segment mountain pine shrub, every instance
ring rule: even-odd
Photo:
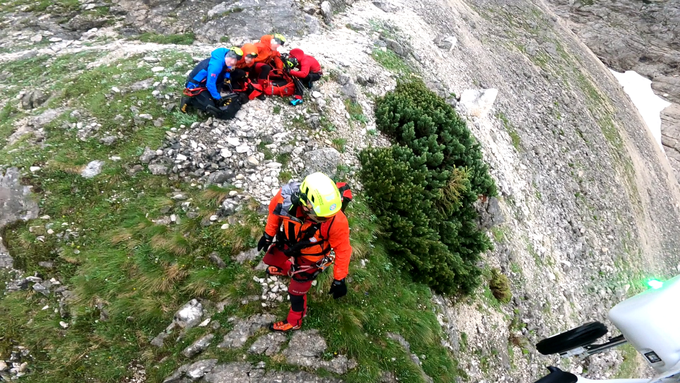
[[[389,253],[399,266],[410,273],[414,280],[425,283],[439,293],[468,293],[478,285],[481,272],[477,265],[479,255],[491,247],[488,237],[476,225],[477,214],[473,206],[479,195],[491,196],[496,194],[495,184],[488,173],[488,167],[483,161],[479,145],[467,128],[465,123],[445,101],[427,88],[420,80],[398,84],[396,89],[377,101],[375,114],[378,129],[392,139],[393,145],[388,148],[367,148],[359,154],[362,168],[359,174],[371,207],[383,225]]]

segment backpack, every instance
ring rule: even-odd
[[[237,93],[233,93],[228,96],[222,99],[222,104],[219,108],[220,112],[217,117],[226,120],[233,119],[237,113],[241,108],[243,103]]]
[[[294,95],[295,89],[295,84],[291,76],[286,73],[282,71],[276,70],[272,70],[269,75],[264,84],[263,89],[264,94],[271,96],[280,96],[285,97]]]

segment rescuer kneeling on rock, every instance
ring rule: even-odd
[[[329,292],[335,300],[347,294],[347,288],[345,283],[352,250],[349,239],[349,228],[348,221],[343,211],[345,206],[351,201],[351,191],[343,184],[337,184],[323,173],[315,173],[306,177],[302,183],[292,182],[283,186],[270,202],[268,219],[265,232],[258,244],[258,251],[267,250],[262,262],[268,265],[267,275],[290,276],[291,280],[288,290],[291,306],[287,319],[270,325],[270,330],[285,332],[299,329],[307,310],[307,293],[313,281],[334,260],[330,257],[331,249],[335,252],[334,280]]]

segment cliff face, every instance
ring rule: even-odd
[[[114,114],[94,108],[87,109],[80,94],[52,89],[51,113],[65,115],[57,127],[35,123],[46,107],[19,108],[27,82],[13,83],[0,98],[11,125],[1,125],[4,139],[24,129],[34,135],[0,151],[28,179],[41,180],[40,168],[67,175],[90,161],[70,152],[53,165],[52,154],[43,153],[37,170],[20,154],[41,148],[54,151],[67,145],[54,139],[64,132],[93,147],[87,152],[118,159],[105,163],[104,181],[128,183],[129,174],[144,174],[153,187],[173,186],[166,197],[151,197],[148,219],[170,231],[184,219],[192,229],[176,235],[183,241],[202,229],[209,233],[214,211],[193,211],[196,201],[186,198],[209,178],[239,188],[217,209],[234,211],[252,198],[265,203],[283,172],[296,177],[311,163],[301,152],[343,147],[332,167],[357,167],[356,153],[368,145],[386,145],[385,138],[372,132],[374,101],[412,71],[466,116],[499,188],[499,200],[481,208],[496,225],[489,232],[496,248],[484,255],[483,269],[498,268],[510,278],[513,297],[509,304],[498,304],[483,286],[473,297],[458,299],[434,296],[434,312],[444,332],[448,358],[457,361],[457,371],[431,378],[448,382],[466,376],[470,382],[534,382],[555,359],[539,355],[532,346],[542,338],[592,320],[606,321],[606,310],[639,290],[646,276],[668,277],[677,272],[680,259],[680,194],[668,162],[614,77],[583,42],[600,32],[580,37],[573,33],[575,9],[596,21],[614,17],[599,8],[554,2],[558,15],[542,0],[435,0],[302,3],[279,0],[262,5],[230,2],[147,1],[137,7],[121,0],[90,18],[107,20],[102,29],[83,31],[68,29],[70,12],[57,7],[38,17],[26,8],[12,8],[2,17],[0,75],[9,82],[17,68],[91,60],[63,76],[79,76],[94,70],[96,80],[106,82],[106,101],[133,94],[121,101],[119,124],[96,127]],[[189,334],[198,338],[208,331],[232,340],[227,352],[212,345],[200,356],[175,357],[188,340],[158,351],[147,343],[149,328],[140,329],[136,340],[142,355],[120,360],[128,377],[134,369],[145,370],[162,380],[183,363],[175,378],[201,367],[204,381],[255,381],[263,377],[311,381],[362,380],[348,362],[327,379],[295,371],[296,367],[336,362],[327,324],[340,317],[354,340],[371,333],[370,345],[403,346],[410,375],[399,376],[393,361],[375,361],[387,383],[397,377],[425,382],[434,356],[412,339],[376,330],[367,324],[383,307],[331,306],[316,288],[307,325],[316,329],[291,338],[289,345],[311,337],[315,352],[303,358],[282,345],[289,339],[278,339],[270,355],[253,357],[249,347],[269,342],[258,328],[263,316],[285,311],[283,294],[259,301],[261,284],[283,291],[277,283],[257,279],[253,291],[251,257],[241,266],[228,265],[247,294],[223,303],[202,299],[207,312],[222,303],[228,314],[214,314],[215,326],[196,328]],[[206,57],[218,40],[229,46],[272,30],[292,32],[286,48],[299,47],[318,58],[327,76],[301,108],[293,109],[276,99],[249,102],[236,120],[184,123],[172,110],[194,58]],[[617,35],[619,44],[601,42],[603,52],[621,52],[621,61],[604,61],[616,69],[632,69],[661,78],[673,78],[673,46],[677,47],[677,24],[667,2],[644,5],[661,25],[643,31],[666,31],[655,40]],[[635,368],[635,359],[618,351],[559,365],[595,378],[616,376],[623,362]],[[133,33],[140,31],[193,33],[200,39],[191,46],[140,44]],[[474,109],[455,97],[487,89],[498,91],[492,106]],[[79,310],[101,314],[78,317],[84,322],[104,317],[109,303],[86,301]],[[353,268],[374,267],[389,271],[389,263],[375,266],[369,240]],[[214,258],[208,241],[197,243],[202,260],[190,260],[188,266]],[[164,321],[182,306],[173,300],[161,301]],[[143,197],[134,190],[114,190],[116,199],[134,201]],[[8,233],[12,243],[28,243],[34,232]],[[141,131],[157,144],[153,148],[133,145]],[[78,258],[69,249],[69,273],[79,274]],[[111,237],[88,232],[90,248]],[[290,17],[277,18],[275,3],[285,7]],[[361,116],[351,116],[346,105],[360,105]],[[355,347],[348,352],[351,360],[367,356]],[[646,46],[655,46],[654,54],[630,53]],[[219,148],[213,158],[204,158],[205,148]],[[116,240],[125,241],[137,232],[120,232]],[[153,337],[168,323],[152,323]],[[119,297],[112,292],[107,298],[114,307]],[[120,315],[123,328],[135,320]],[[272,21],[271,26],[247,21],[253,19]],[[253,242],[248,229],[241,243]],[[58,190],[80,192],[69,184]],[[39,78],[41,68],[26,72]],[[43,189],[46,207],[52,197]],[[299,22],[308,28],[296,35]],[[45,234],[50,245],[61,243]],[[35,232],[48,229],[37,222]],[[362,228],[354,227],[357,242]],[[75,225],[83,224],[75,213]]]
[[[678,144],[680,125],[678,125],[678,104],[680,104],[680,1],[675,0],[665,1],[593,1],[549,0],[550,4],[561,17],[568,21],[568,25],[605,64],[617,71],[633,70],[651,79],[654,92],[677,105],[667,108],[662,114],[662,124],[663,144],[667,154],[676,172],[676,179],[680,174],[680,148]]]

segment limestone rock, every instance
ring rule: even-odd
[[[79,14],[69,20],[65,25],[66,28],[75,31],[86,31],[95,28],[99,28],[106,24],[108,20],[105,18],[99,18],[84,14]]]
[[[279,352],[281,345],[287,340],[286,336],[282,333],[269,333],[257,339],[251,346],[249,350],[250,353],[259,354],[263,354],[263,353],[267,356],[272,356]]]
[[[164,175],[168,174],[168,167],[164,165],[158,164],[152,164],[148,166],[150,172],[154,175]]]
[[[139,161],[144,164],[147,164],[157,156],[156,151],[152,150],[147,146],[148,147],[145,147],[143,152],[141,156],[139,157]]]
[[[226,263],[224,261],[219,255],[217,252],[212,252],[209,257],[209,258],[219,269],[223,269],[226,267]]]
[[[505,222],[505,218],[501,209],[499,201],[496,197],[490,197],[488,198],[479,200],[475,203],[475,207],[479,215],[479,223],[482,228],[488,229],[492,227],[497,226]]]
[[[680,181],[680,104],[673,104],[661,112],[662,125],[661,130],[663,147],[668,158],[675,171],[676,180]]]
[[[320,6],[322,14],[326,23],[330,23],[332,19],[333,13],[332,7],[329,1],[323,1]]]
[[[88,163],[86,167],[81,171],[81,176],[85,178],[93,178],[101,173],[104,163],[104,161],[95,160]]]
[[[233,173],[229,171],[218,171],[210,174],[207,179],[206,184],[207,185],[220,185],[225,182],[229,181],[229,180],[233,175]]]
[[[322,172],[330,177],[334,177],[337,171],[337,168],[342,162],[340,154],[335,148],[324,148],[303,153],[302,157],[305,165],[305,169],[303,173],[303,176],[316,172]]]
[[[177,371],[163,381],[163,383],[182,383],[196,381],[214,369],[217,364],[217,359],[205,359],[207,360],[202,360],[189,364],[182,365]]]
[[[208,348],[210,344],[214,337],[214,334],[208,334],[203,337],[199,339],[183,350],[182,353],[186,358],[191,358]]]
[[[108,146],[112,146],[117,140],[117,137],[115,136],[105,136],[100,139],[100,142],[104,145]]]
[[[236,255],[234,259],[239,263],[244,264],[242,263],[253,261],[258,257],[259,253],[259,251],[255,248],[251,248],[253,249],[243,251],[240,253]]]
[[[265,371],[264,363],[253,365],[246,362],[235,362],[215,366],[212,370],[206,373],[203,378],[206,383],[310,383],[340,383],[341,381],[337,379],[320,377],[303,371],[296,372],[282,371]],[[171,382],[163,382],[166,383],[177,383],[180,381],[176,380]]]
[[[218,345],[219,348],[241,348],[247,341],[257,330],[266,326],[273,322],[276,318],[273,314],[258,314],[246,319],[241,319],[234,325],[234,329],[226,335],[224,337],[223,342]]]
[[[178,310],[174,317],[174,322],[180,327],[185,329],[189,329],[194,327],[200,323],[203,315],[203,308],[201,303],[197,299],[193,299]]]
[[[324,368],[328,370],[339,374],[343,374],[357,366],[356,361],[347,359],[343,354],[329,361],[320,359],[327,347],[326,342],[316,329],[313,330],[299,331],[294,333],[291,339],[288,347],[283,353],[288,363],[299,366],[313,368]]]
[[[21,174],[17,168],[9,168],[4,173],[0,172],[0,211],[3,211],[0,215],[0,232],[4,232],[4,226],[20,220],[27,221],[38,217],[39,209],[37,202],[31,196],[31,187],[20,185]],[[2,240],[0,240],[0,268],[12,268],[13,261],[4,245]]]
[[[491,109],[498,94],[498,89],[485,89],[481,90],[467,89],[461,95],[459,103],[469,115],[476,117],[481,117],[487,114]]]
[[[49,97],[49,95],[44,93],[40,90],[32,90],[23,94],[20,100],[23,109],[31,109],[36,108],[43,104]]]

